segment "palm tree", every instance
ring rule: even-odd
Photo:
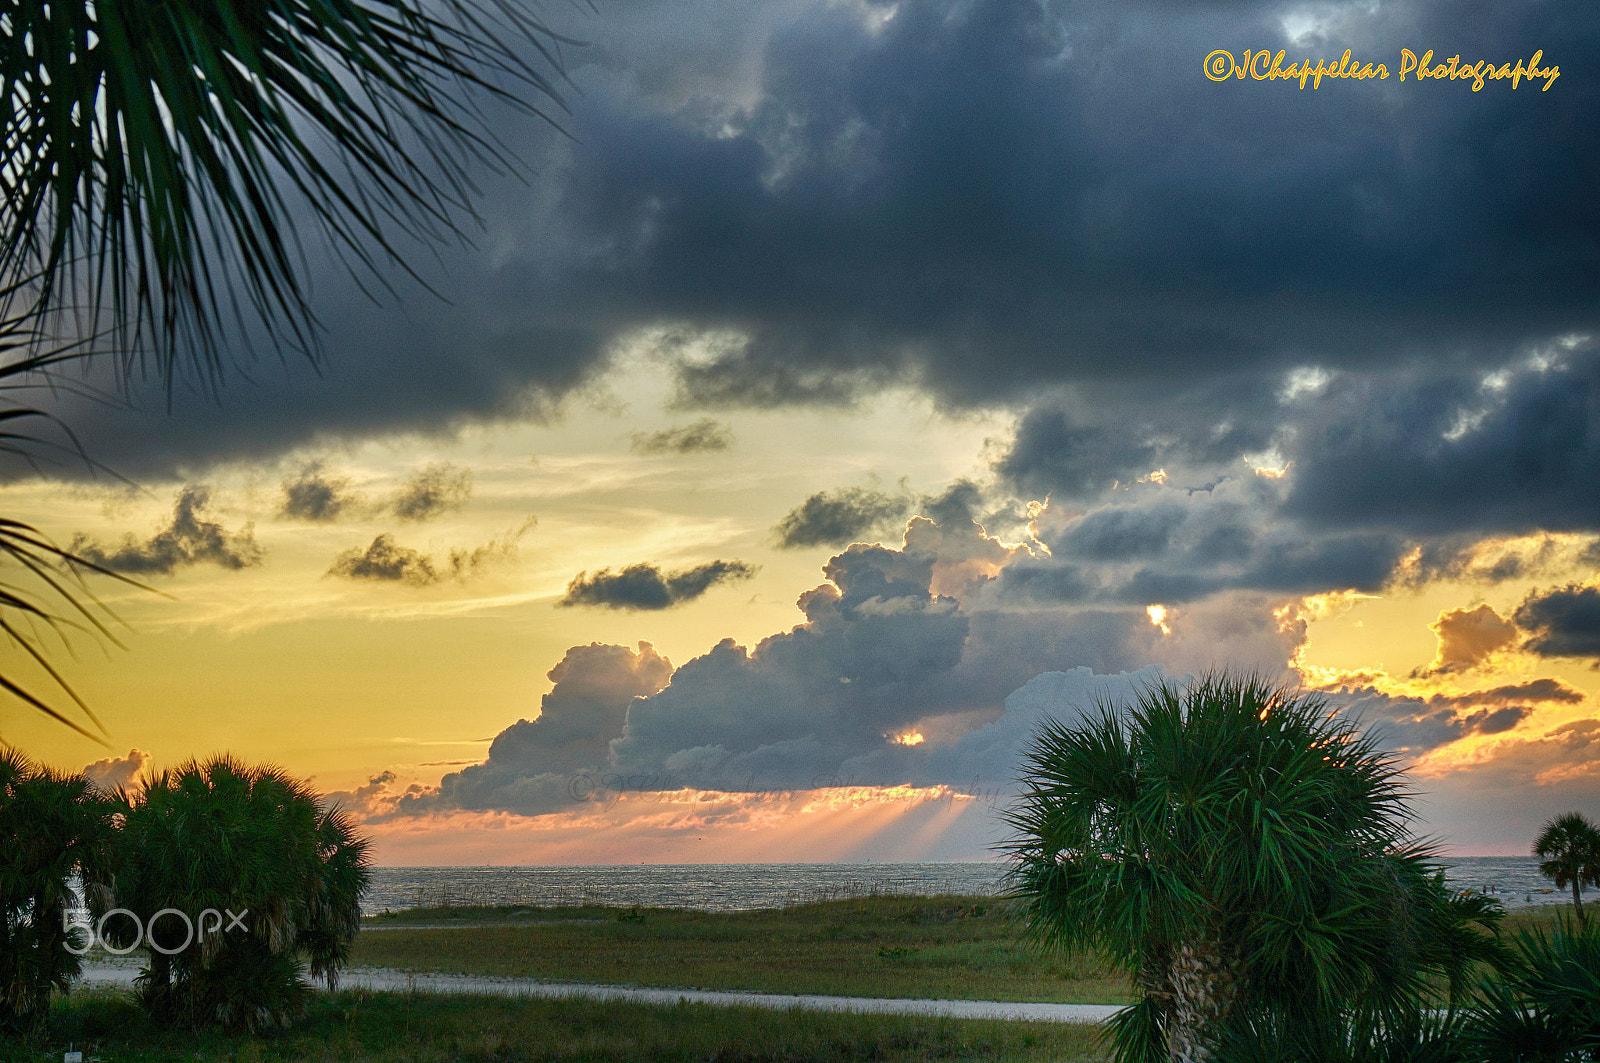
[[[1480,1001],[1468,1012],[1462,1039],[1471,1059],[1507,1063],[1535,1063],[1600,1059],[1600,928],[1561,919],[1547,935],[1543,927],[1518,932],[1514,962],[1496,978],[1485,980]]]
[[[141,982],[141,999],[154,1014],[168,1021],[255,1029],[286,1022],[302,1008],[308,988],[300,975],[307,972],[333,988],[359,928],[359,900],[371,877],[367,843],[342,811],[324,806],[304,784],[271,767],[250,767],[225,756],[193,763],[154,776],[130,801],[120,836],[114,901],[139,919],[110,922],[106,932],[119,947],[142,943],[151,962]],[[174,916],[154,919],[162,909],[178,909],[195,927]],[[139,941],[139,924],[148,936]]]
[[[476,170],[519,167],[497,132],[501,104],[549,118],[540,101],[561,107],[561,39],[512,0],[13,0],[0,20],[0,77],[4,78],[0,173],[0,391],[33,386],[65,360],[113,351],[123,372],[153,371],[170,382],[178,365],[196,366],[213,387],[222,377],[227,349],[261,342],[318,356],[318,329],[305,292],[297,216],[323,232],[351,268],[377,279],[385,264],[408,271],[407,247],[464,238]],[[105,614],[81,581],[98,570],[25,525],[0,519],[0,553],[39,585],[36,593],[0,585],[0,631],[44,669],[45,681],[76,701],[29,627],[37,621],[61,635],[83,626],[105,635]],[[43,415],[20,404],[0,411],[0,451],[30,452],[49,441],[13,428]],[[67,723],[50,702],[6,665],[0,687]]]
[[[102,893],[109,880],[106,849],[112,832],[113,803],[94,791],[82,775],[64,775],[36,766],[16,751],[0,746],[0,1030],[30,1026],[46,1012],[51,990],[64,990],[80,970],[77,951],[70,948],[67,909],[79,907],[84,899],[75,895],[71,881],[75,875],[87,891]]]
[[[1543,875],[1552,879],[1558,889],[1571,887],[1577,917],[1581,925],[1586,919],[1581,897],[1584,885],[1600,887],[1600,830],[1579,812],[1568,812],[1548,821],[1533,845],[1533,855],[1542,859],[1540,870]]]
[[[1120,1059],[1188,1061],[1211,1059],[1221,1042],[1268,1038],[1283,1042],[1332,1042],[1353,1026],[1407,1022],[1433,973],[1448,976],[1452,994],[1463,992],[1471,961],[1498,955],[1493,939],[1472,928],[1495,925],[1499,906],[1452,895],[1430,849],[1408,837],[1407,794],[1395,761],[1359,730],[1331,715],[1323,699],[1251,677],[1211,674],[1184,688],[1165,683],[1144,687],[1127,705],[1103,704],[1080,725],[1046,724],[1026,757],[1025,794],[1007,818],[1016,831],[1011,882],[1035,939],[1056,946],[1098,948],[1130,970],[1140,1000],[1113,1020],[1112,1033]]]

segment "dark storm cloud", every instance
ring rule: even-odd
[[[471,496],[472,475],[470,470],[458,468],[448,463],[432,463],[416,473],[390,500],[389,508],[402,521],[422,522],[463,507]]]
[[[1518,606],[1512,618],[1517,625],[1530,634],[1522,649],[1546,657],[1592,657],[1600,667],[1600,587],[1572,584],[1565,587],[1531,594]]]
[[[1043,536],[1051,555],[1019,559],[1002,573],[1001,590],[1006,595],[1037,602],[1185,603],[1233,590],[1299,595],[1334,590],[1377,591],[1386,585],[1410,548],[1406,538],[1386,531],[1329,533],[1278,516],[1275,489],[1263,490],[1261,478],[1233,476],[1198,491],[1151,484],[1142,485],[1139,504],[1106,504]]]
[[[349,480],[326,473],[321,463],[310,463],[303,467],[297,476],[282,483],[283,499],[279,514],[287,518],[322,523],[335,522],[341,515],[360,505],[360,499],[349,491]]]
[[[1102,386],[1090,382],[1077,388],[1079,400],[1068,405],[1051,399],[1036,403],[1024,414],[1008,449],[993,465],[1008,486],[1037,498],[1092,499],[1117,484],[1137,481],[1167,467],[1235,467],[1246,453],[1265,451],[1279,434],[1285,415],[1278,397],[1279,379],[1265,375],[1250,377],[1228,373],[1210,382],[1185,373],[1178,380],[1158,383],[1131,381]]]
[[[683,454],[726,450],[733,444],[732,430],[710,418],[704,418],[689,425],[672,427],[652,433],[634,433],[632,443],[633,449],[644,454],[673,453]]]
[[[621,254],[607,265],[627,275],[644,302],[676,318],[741,327],[750,341],[693,367],[684,380],[690,397],[752,402],[797,386],[796,401],[849,398],[812,386],[834,374],[916,376],[955,402],[1017,395],[1047,379],[1283,367],[1324,360],[1353,366],[1435,352],[1492,359],[1521,344],[1595,323],[1592,292],[1600,265],[1584,233],[1594,231],[1595,130],[1578,116],[1594,112],[1595,85],[1560,82],[1552,93],[1440,93],[1398,80],[1287,91],[1280,85],[1205,82],[1198,63],[1219,41],[1334,58],[1347,46],[1394,63],[1403,44],[1520,56],[1558,41],[1569,56],[1594,51],[1600,15],[1577,3],[1531,6],[1415,2],[1344,12],[1302,47],[1284,41],[1278,3],[1195,9],[1184,19],[1145,4],[1045,6],[995,0],[973,4],[904,4],[874,33],[844,6],[806,12],[772,39],[765,56],[764,96],[742,123],[684,114],[597,125],[570,197],[576,217]]]
[[[910,507],[910,500],[859,487],[850,487],[815,493],[785,516],[773,529],[779,548],[802,548],[820,546],[842,547],[872,531],[886,529],[892,522],[905,517]]]
[[[87,412],[77,424],[90,448],[137,476],[274,453],[318,440],[403,431],[449,432],[469,422],[546,414],[599,370],[616,339],[639,326],[721,330],[737,339],[683,365],[682,399],[709,405],[850,402],[874,387],[913,383],[956,405],[1032,401],[1051,386],[1102,380],[1196,386],[1314,364],[1355,370],[1428,356],[1484,366],[1532,343],[1597,328],[1597,82],[1571,73],[1546,92],[1494,83],[1336,82],[1305,91],[1279,83],[1205,81],[1200,62],[1213,48],[1288,48],[1290,60],[1354,54],[1395,65],[1401,46],[1510,61],[1542,48],[1553,63],[1600,52],[1600,11],[1584,0],[1523,4],[1433,0],[1320,7],[1321,29],[1298,44],[1285,38],[1281,2],[1175,5],[928,1],[889,8],[824,3],[721,5],[726,53],[708,70],[696,12],[633,4],[584,31],[598,46],[578,59],[573,142],[507,124],[542,174],[532,187],[490,181],[482,207],[494,253],[443,250],[438,268],[415,256],[453,306],[405,290],[402,308],[371,309],[337,274],[314,278],[326,298],[330,363],[322,379],[298,367],[227,389],[220,409],[179,391],[170,419]],[[1012,464],[1019,480],[1039,453],[1065,492],[1136,474],[1164,441],[1118,430],[1125,409],[1057,425],[1068,454],[1021,446]]]
[[[74,538],[70,548],[73,553],[105,568],[132,575],[169,574],[179,568],[208,563],[235,570],[256,566],[262,563],[265,554],[255,539],[252,524],[230,534],[220,523],[205,519],[203,514],[210,504],[211,488],[202,484],[189,484],[179,493],[169,525],[142,542],[129,533],[118,545],[108,546],[81,534]]]
[[[717,584],[752,578],[757,571],[756,567],[738,560],[716,560],[670,573],[651,563],[635,563],[615,572],[607,568],[594,573],[580,572],[569,584],[559,604],[563,606],[594,606],[625,610],[660,610],[694,600]]]
[[[1600,527],[1600,493],[1591,488],[1600,481],[1600,352],[1587,342],[1492,375],[1457,371],[1349,378],[1331,385],[1323,407],[1301,427],[1288,455],[1295,461],[1288,511],[1323,524],[1386,526],[1426,535],[1464,531],[1516,534],[1534,531],[1592,531]]]
[[[1075,523],[1060,541],[1059,550],[1071,556],[1098,561],[1120,561],[1164,553],[1174,533],[1187,517],[1186,509],[1177,505],[1163,505],[1146,508],[1108,507],[1091,513]]]

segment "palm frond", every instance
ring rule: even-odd
[[[408,269],[403,240],[464,239],[463,220],[471,220],[474,169],[518,169],[518,160],[494,131],[491,110],[506,105],[550,121],[564,107],[561,50],[571,43],[509,0],[16,0],[0,18],[0,65],[6,112],[0,148],[6,191],[0,213],[0,276],[36,275],[31,291],[41,309],[73,318],[86,335],[108,328],[129,367],[151,355],[164,372],[183,354],[214,375],[220,368],[223,333],[245,338],[258,323],[275,344],[315,352],[317,326],[309,308],[294,218],[303,212],[352,265],[377,277],[382,264]]]

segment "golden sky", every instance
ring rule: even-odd
[[[1300,59],[1454,48],[1505,59],[1600,41],[1595,12],[1574,0],[1464,17],[1444,0],[1300,7],[1262,0],[1187,13],[1159,3],[1079,10],[1027,4],[696,0],[577,15],[570,138],[507,121],[506,137],[533,166],[528,183],[485,175],[476,241],[417,259],[422,279],[370,300],[338,266],[309,255],[327,363],[240,359],[222,390],[89,375],[113,403],[62,390],[44,404],[111,473],[61,451],[0,481],[6,513],[140,584],[88,581],[120,646],[81,630],[35,634],[104,727],[98,729],[12,646],[10,670],[98,735],[98,745],[17,702],[0,702],[0,739],[113,782],[220,750],[285,766],[366,817],[384,864],[988,858],[1032,726],[1148,681],[1229,666],[1303,684],[1380,733],[1411,767],[1421,830],[1457,853],[1520,853],[1550,815],[1600,808],[1600,355],[1596,345],[1595,84],[1574,73],[1543,92],[1450,84],[1209,82],[1200,63],[1214,48],[1287,47]]]

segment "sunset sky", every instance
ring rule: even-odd
[[[136,378],[126,403],[64,390],[42,400],[111,473],[61,453],[6,467],[4,511],[143,585],[90,584],[117,617],[120,648],[81,634],[41,639],[108,734],[101,747],[16,702],[0,703],[0,739],[112,782],[218,750],[286,766],[362,814],[385,865],[988,858],[1032,728],[1152,681],[1224,666],[1302,683],[1372,728],[1411,765],[1420,830],[1460,854],[1524,853],[1545,818],[1572,809],[1600,813],[1600,8],[1587,0],[1053,3],[1048,0],[606,0],[546,11],[573,46],[564,134],[508,112],[500,128],[530,168],[525,180],[484,173],[473,247],[414,248],[420,279],[353,279],[307,235],[327,365],[241,355],[220,392]],[[1388,79],[1209,80],[1203,62],[1216,49],[1387,65]],[[1555,80],[1399,80],[1402,53],[1557,68]],[[104,365],[84,385],[116,392]]]

